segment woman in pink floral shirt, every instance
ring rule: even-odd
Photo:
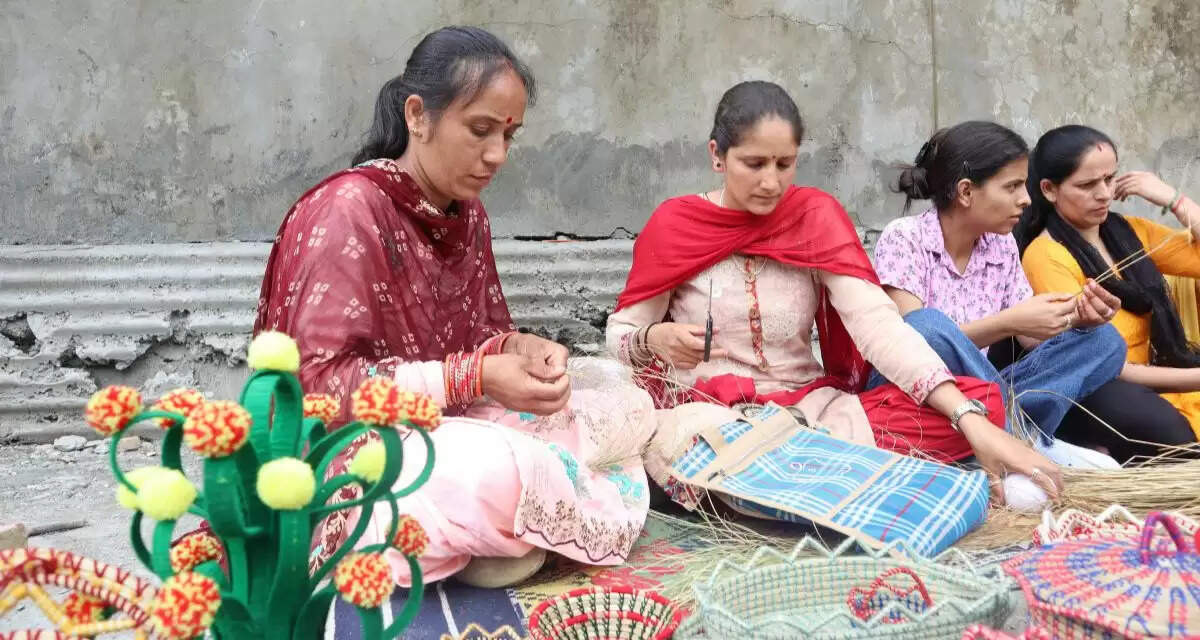
[[[1027,192],[1028,146],[1017,133],[992,122],[971,121],[938,131],[921,149],[913,165],[904,169],[897,187],[912,200],[931,199],[934,206],[918,216],[896,219],[885,228],[875,247],[875,263],[882,283],[909,323],[925,336],[953,372],[999,382],[1013,400],[1009,405],[1009,427],[1020,426],[1040,431],[1039,449],[1054,461],[1065,466],[1112,467],[1117,463],[1104,455],[1056,440],[1054,434],[1075,400],[1086,397],[1118,376],[1125,350],[1119,335],[1108,322],[1120,306],[1120,300],[1092,282],[1080,296],[1067,292],[1034,296],[1025,276],[1011,231],[1030,200]],[[1000,372],[984,354],[990,345],[1012,338],[1030,352]],[[945,323],[955,324],[977,349],[937,339]]]

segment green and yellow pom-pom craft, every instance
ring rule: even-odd
[[[396,638],[417,614],[423,590],[418,558],[429,540],[417,521],[398,511],[397,500],[426,482],[435,462],[429,433],[440,424],[441,411],[429,398],[398,388],[391,379],[374,377],[363,382],[351,398],[355,421],[327,434],[325,424],[340,415],[338,399],[324,394],[304,395],[295,374],[299,367],[299,350],[290,336],[267,331],[252,341],[247,361],[254,370],[238,402],[210,401],[193,389],[173,389],[147,409],[135,388],[112,386],[95,393],[86,405],[85,417],[91,428],[112,439],[109,462],[118,480],[117,502],[133,512],[130,534],[138,559],[165,582],[151,617],[155,633],[164,638],[193,638],[207,631],[217,638],[231,640],[272,637],[302,640],[323,638],[327,613],[336,595],[358,608],[365,639]],[[308,563],[313,532],[327,516],[341,509],[364,508],[368,514],[379,501],[389,504],[393,515],[386,543],[353,549],[365,531],[366,517],[328,561],[309,576]],[[117,463],[117,443],[129,427],[145,420],[165,430],[160,466],[139,468],[124,474]],[[414,583],[404,607],[385,628],[381,610],[395,587],[383,553],[391,548],[407,558]],[[428,450],[423,470],[409,486],[395,489],[401,470],[402,430],[418,433]],[[354,440],[370,432],[377,440],[360,448],[347,473],[324,479],[335,456]],[[194,532],[172,545],[177,519],[187,512],[207,520],[210,529]],[[203,478],[194,484],[182,471],[181,451],[185,446],[204,459]],[[340,488],[357,484],[363,495],[352,502],[327,504]],[[142,524],[146,516],[156,521],[149,545],[143,537]]]

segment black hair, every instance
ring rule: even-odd
[[[407,148],[409,132],[404,113],[404,104],[408,97],[415,94],[421,97],[425,108],[434,117],[458,98],[470,103],[502,71],[512,71],[523,81],[530,104],[535,100],[536,88],[534,77],[528,67],[498,38],[486,30],[474,27],[452,26],[439,29],[425,36],[412,51],[402,74],[391,79],[382,87],[376,102],[373,121],[363,147],[355,154],[352,165],[378,158],[399,158]]]
[[[710,137],[715,142],[719,154],[725,154],[730,147],[738,145],[744,136],[763,119],[771,116],[778,117],[791,125],[796,145],[800,145],[804,131],[803,122],[796,104],[784,89],[776,84],[764,81],[747,81],[736,84],[724,93],[718,104]]]
[[[1112,210],[1097,230],[1104,247],[1121,268],[1119,277],[1114,277],[1108,264],[1096,249],[1067,221],[1062,218],[1053,204],[1042,193],[1040,185],[1043,179],[1059,185],[1078,170],[1084,156],[1101,145],[1108,145],[1116,155],[1116,147],[1108,136],[1096,129],[1079,125],[1069,125],[1049,131],[1040,138],[1031,156],[1028,184],[1032,204],[1026,209],[1016,230],[1019,249],[1023,253],[1030,243],[1045,230],[1053,240],[1065,247],[1087,278],[1100,281],[1100,285],[1121,300],[1122,308],[1137,315],[1149,315],[1150,365],[1185,368],[1200,367],[1200,349],[1188,340],[1165,280],[1153,260],[1146,259],[1146,248],[1127,219]]]
[[[1060,184],[1078,169],[1084,155],[1099,145],[1107,145],[1117,154],[1117,149],[1111,138],[1099,130],[1081,125],[1066,125],[1046,132],[1037,142],[1031,155],[1027,184],[1031,202],[1013,232],[1022,255],[1027,245],[1045,230],[1049,216],[1058,216],[1055,207],[1042,193],[1041,182],[1044,178],[1056,185]]]
[[[921,148],[911,165],[901,165],[902,170],[894,190],[907,196],[903,210],[908,211],[912,201],[930,199],[939,210],[947,209],[956,196],[958,183],[965,178],[976,184],[982,184],[1012,162],[1029,154],[1028,145],[1020,135],[1004,126],[989,121],[967,121],[956,125],[938,130]]]

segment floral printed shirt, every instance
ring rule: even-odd
[[[968,323],[994,314],[1021,302],[1033,295],[1031,287],[1023,271],[1016,242],[1012,235],[983,234],[977,242],[964,272],[960,272],[946,248],[936,209],[932,208],[921,215],[894,220],[885,227],[875,246],[875,265],[882,284],[906,291],[921,299],[925,307],[939,310],[958,323]]]

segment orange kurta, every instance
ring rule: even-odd
[[[1159,270],[1166,275],[1200,278],[1200,243],[1194,242],[1188,230],[1176,230],[1143,218],[1126,216],[1127,220]],[[1087,278],[1078,264],[1065,247],[1051,238],[1046,232],[1031,242],[1023,257],[1022,264],[1035,294],[1061,292],[1075,293],[1080,291]],[[1114,316],[1111,322],[1124,338],[1128,346],[1127,363],[1145,365],[1150,363],[1150,314],[1138,315],[1123,309]],[[1200,437],[1200,391],[1179,393],[1171,392],[1160,394],[1186,417],[1196,433]]]

